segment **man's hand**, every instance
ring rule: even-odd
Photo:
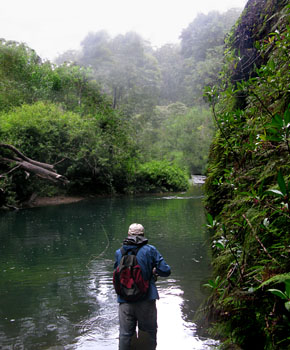
[[[158,275],[157,272],[156,267],[154,267],[152,271],[153,277],[156,282],[157,280]]]

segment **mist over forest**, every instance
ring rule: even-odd
[[[3,88],[0,93],[0,128],[1,142],[13,145],[32,158],[45,163],[56,164],[56,170],[70,181],[65,192],[122,193],[182,190],[187,187],[187,179],[192,174],[201,174],[205,172],[209,148],[214,131],[211,113],[203,97],[204,86],[217,83],[224,58],[225,38],[242,11],[232,8],[223,14],[213,10],[206,15],[200,14],[181,32],[179,44],[168,44],[156,49],[136,32],[111,37],[104,31],[88,33],[82,41],[80,50],[63,52],[53,63],[41,59],[33,49],[24,44],[3,39],[0,43],[0,72]],[[1,179],[5,200],[20,201],[26,200],[33,193],[58,193],[61,189],[47,188],[35,176],[25,177],[15,165],[15,155],[6,149],[4,153],[5,159],[1,166],[2,173],[14,173]],[[23,161],[18,161],[17,167],[24,168]]]
[[[101,89],[112,98],[112,105],[114,109],[118,109],[130,122],[136,131],[136,138],[146,161],[153,159],[168,159],[187,169],[191,173],[203,173],[205,169],[209,144],[213,133],[212,117],[209,112],[203,96],[204,86],[217,84],[223,61],[225,37],[240,15],[241,9],[231,9],[224,13],[213,11],[206,15],[200,14],[181,32],[179,44],[167,44],[159,48],[152,47],[150,43],[142,38],[138,33],[132,32],[112,37],[105,31],[91,32],[81,41],[81,51],[66,51],[55,60],[56,64],[74,63],[87,68],[90,77],[101,84]]]

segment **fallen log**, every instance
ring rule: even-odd
[[[54,166],[50,164],[39,162],[29,158],[12,145],[8,144],[0,144],[0,148],[5,148],[10,150],[16,154],[19,158],[24,160],[30,163],[40,167],[48,169],[52,171],[56,171],[54,170]]]
[[[0,175],[0,177],[7,176],[10,172],[15,170],[20,167],[25,171],[29,173],[33,173],[38,176],[45,179],[55,182],[61,182],[65,184],[70,183],[64,176],[57,173],[53,165],[45,163],[39,162],[29,158],[12,145],[6,144],[0,144],[0,148],[4,148],[10,150],[13,154],[11,158],[3,157],[0,159],[5,162],[14,163],[16,166],[11,170],[4,174]]]

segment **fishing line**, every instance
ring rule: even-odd
[[[107,233],[103,225],[101,225],[102,228],[105,234],[107,240],[107,244],[105,248],[99,255],[94,257],[94,256],[91,258],[86,266],[87,268],[89,264],[95,260],[99,259],[101,257],[105,254],[108,249],[110,245],[110,241]]]

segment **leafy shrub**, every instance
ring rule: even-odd
[[[152,161],[140,165],[137,171],[136,176],[136,187],[139,192],[158,192],[179,191],[186,190],[189,184],[188,177],[187,173],[183,170],[175,165],[171,165],[168,161]]]
[[[1,79],[0,102],[0,111],[8,111],[16,106],[20,106],[25,103],[30,104],[40,101],[50,101],[56,103],[61,103],[65,109],[76,112],[82,115],[93,114],[97,113],[108,114],[112,114],[111,101],[107,96],[102,93],[99,84],[91,78],[90,70],[74,64],[65,64],[58,66],[53,65],[48,61],[43,62],[36,52],[24,44],[0,39],[0,75]]]
[[[47,163],[56,164],[57,171],[71,180],[68,189],[80,192],[86,191],[92,193],[106,193],[114,191],[114,181],[121,177],[125,182],[119,185],[119,191],[126,186],[127,164],[132,157],[133,142],[127,136],[128,128],[123,124],[116,113],[109,116],[82,117],[77,113],[63,111],[60,107],[50,103],[39,102],[33,105],[24,105],[8,113],[0,114],[0,136],[1,142],[13,145],[30,158]],[[24,186],[25,176],[14,176],[19,188],[28,187],[28,182]],[[28,192],[35,190],[37,181],[32,175],[28,181],[34,183]],[[29,195],[24,193],[21,197]]]

